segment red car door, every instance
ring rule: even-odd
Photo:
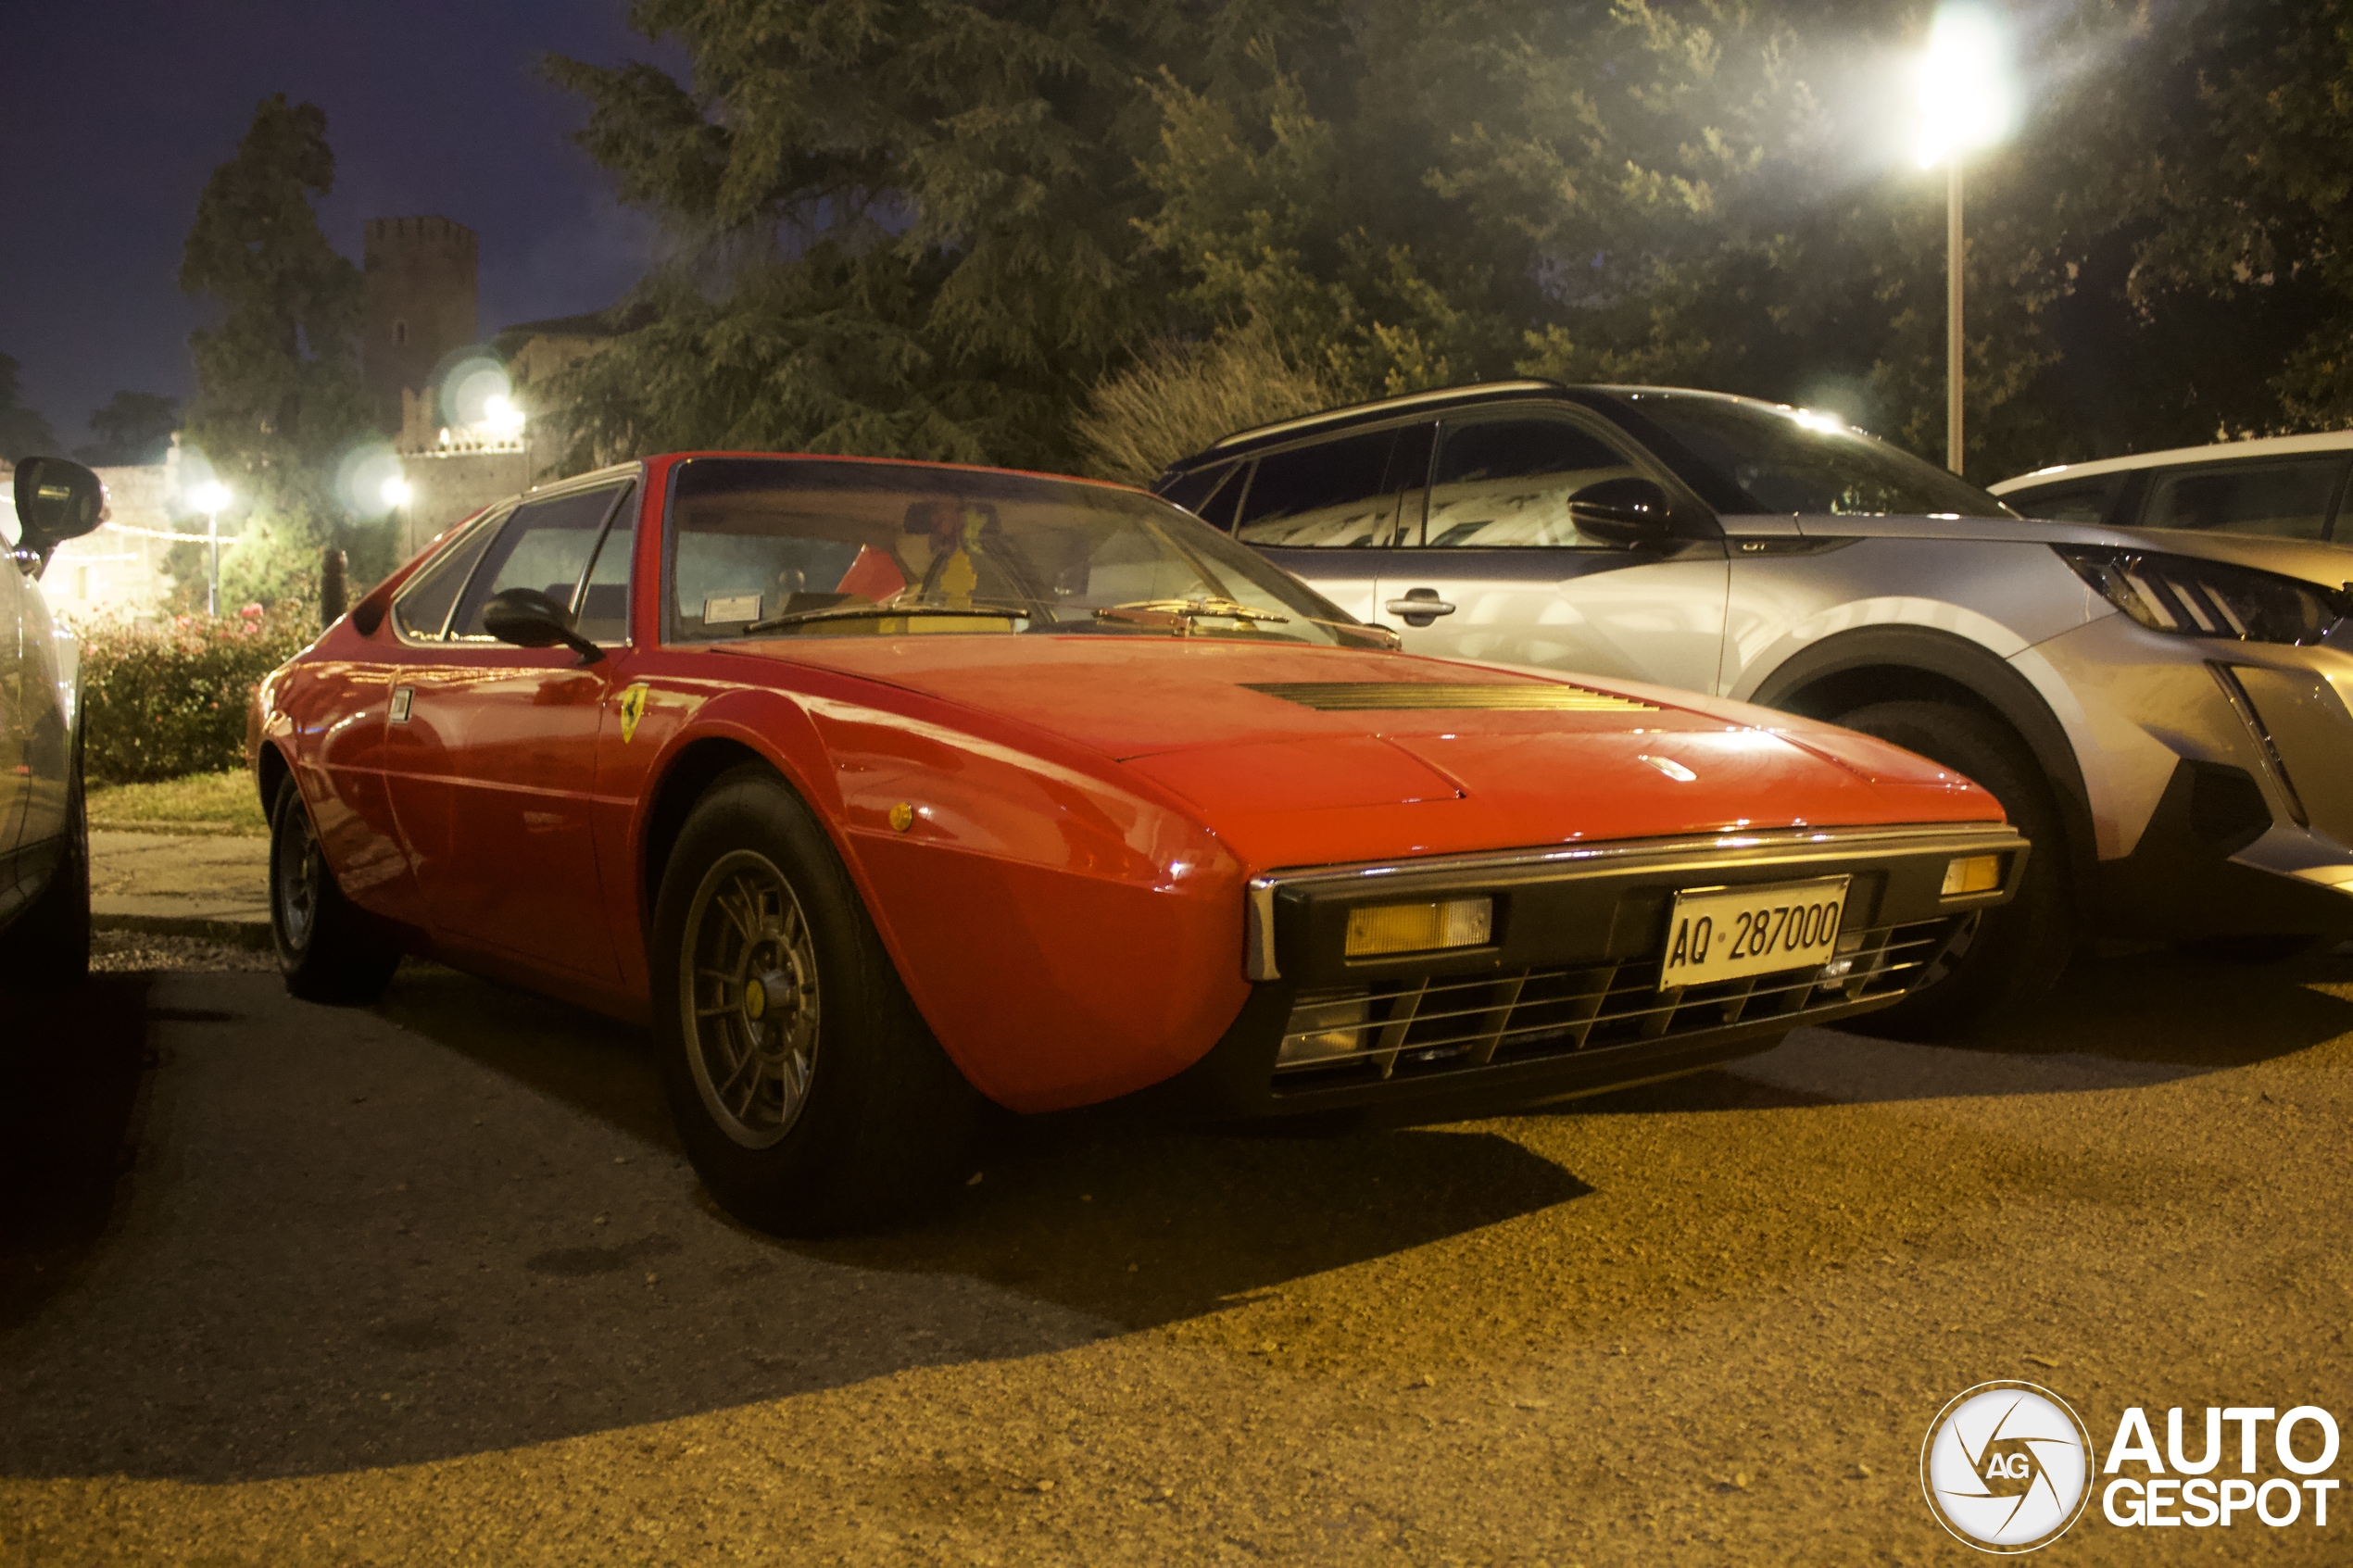
[[[537,588],[572,607],[581,633],[618,651],[626,644],[626,597],[634,529],[634,481],[606,481],[535,498],[517,508],[483,553],[440,638],[422,640],[407,684],[392,692],[384,751],[393,802],[416,872],[425,912],[438,937],[455,947],[610,984],[619,978],[603,905],[591,818],[600,717],[615,684],[614,659],[585,664],[571,648],[524,649],[496,642],[483,631],[483,607],[494,594],[520,586]]]

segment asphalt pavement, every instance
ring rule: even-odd
[[[936,1213],[888,1235],[810,1245],[750,1234],[713,1210],[676,1150],[636,1032],[428,965],[406,966],[382,1008],[342,1011],[293,1002],[253,953],[117,933],[89,993],[44,1012],[11,1000],[0,1131],[0,1563],[1330,1562],[1907,1562],[1978,1561],[1930,1519],[1917,1480],[1921,1436],[1945,1399],[1989,1378],[2034,1381],[2073,1403],[2103,1449],[2129,1406],[2290,1406],[2353,1397],[2353,1265],[2346,1258],[2353,962],[2250,972],[2145,954],[2082,967],[2043,1019],[1987,1049],[1937,1049],[1811,1030],[1734,1069],[1505,1120],[1320,1135],[1156,1134],[1084,1119],[1006,1130]],[[2038,1562],[2353,1560],[2353,1501],[2321,1527],[2121,1530],[2097,1506]]]

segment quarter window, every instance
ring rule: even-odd
[[[1581,536],[1569,518],[1569,496],[1598,481],[1642,474],[1625,454],[1580,426],[1557,419],[1501,419],[1447,425],[1430,488],[1424,540],[1428,546],[1489,547],[1504,546],[1595,547],[1604,543]]]
[[[393,604],[393,617],[397,633],[411,640],[438,640],[443,634],[453,604],[484,551],[499,532],[500,519],[493,518],[482,521],[446,546],[434,559],[426,563]]]
[[[2145,527],[2206,531],[2310,540],[2326,538],[2330,508],[2345,460],[2339,454],[2315,458],[2272,460],[2247,460],[2162,471],[2154,476],[2140,524]]]

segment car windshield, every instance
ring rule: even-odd
[[[2015,515],[1994,496],[1972,483],[1823,414],[1719,395],[1647,390],[1625,395],[1636,408],[1770,512],[1829,514],[1891,514],[1960,517],[2007,517]]]
[[[1387,641],[1267,562],[1166,503],[1139,492],[1037,475],[823,458],[692,458],[676,469],[668,532],[670,642],[705,642],[757,636],[864,636],[902,633],[1178,635],[1281,640],[1323,645]]]

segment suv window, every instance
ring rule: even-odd
[[[1235,537],[1252,546],[1285,547],[1380,547],[1396,541],[1399,488],[1419,483],[1427,459],[1429,426],[1416,425],[1354,434],[1268,455],[1260,459],[1242,499]]]
[[[2154,474],[2140,522],[2145,527],[2183,529],[2311,540],[2325,539],[2331,504],[2346,459],[2339,454],[2272,460],[2248,460],[2163,470]]]
[[[392,608],[396,633],[411,640],[437,640],[443,635],[452,606],[482,554],[498,532],[504,513],[482,520],[459,538],[453,540],[402,589]]]
[[[2090,480],[2076,481],[2007,493],[2002,499],[2015,511],[2025,517],[2057,521],[2101,524],[2125,477],[2121,472]]]
[[[484,606],[494,595],[516,587],[538,588],[560,604],[571,605],[622,488],[610,485],[560,495],[519,507],[490,546],[466,590],[451,626],[451,637],[486,638],[483,623]]]
[[[1423,541],[1427,546],[1497,547],[1502,546],[1598,547],[1603,542],[1581,537],[1570,521],[1567,503],[1571,495],[1598,481],[1642,474],[1642,470],[1613,445],[1577,424],[1556,418],[1525,417],[1447,424],[1429,493]]]

